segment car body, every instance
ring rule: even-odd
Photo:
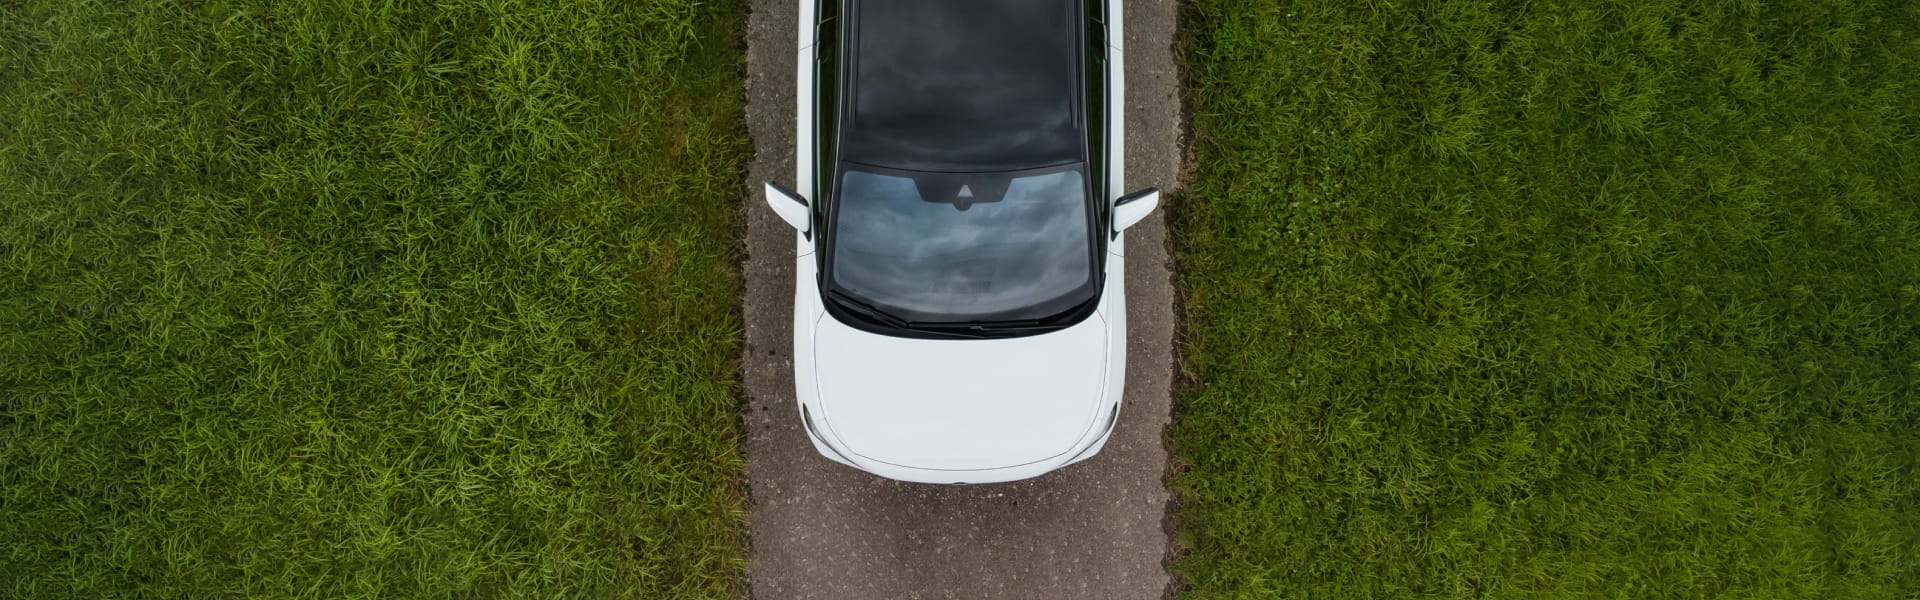
[[[1151,213],[1159,198],[1152,188],[1124,196],[1123,56],[1120,0],[801,0],[795,189],[768,182],[765,199],[795,229],[794,376],[801,421],[816,450],[831,460],[887,478],[924,483],[987,483],[1031,478],[1095,455],[1106,442],[1118,418],[1125,378],[1124,239],[1119,232]]]

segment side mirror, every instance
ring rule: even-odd
[[[1147,188],[1127,195],[1117,200],[1114,206],[1112,222],[1114,235],[1139,222],[1153,212],[1159,203],[1161,193],[1155,188]]]
[[[769,182],[765,184],[765,199],[773,210],[786,222],[804,235],[811,236],[811,212],[808,202],[796,193],[777,183]]]

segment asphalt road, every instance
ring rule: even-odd
[[[791,343],[792,233],[763,203],[759,191],[762,181],[794,181],[794,93],[797,9],[794,0],[753,0],[748,53],[748,116],[756,148],[745,206],[747,220],[745,384],[748,474],[752,502],[750,584],[756,599],[1081,598],[1109,600],[1164,597],[1170,582],[1163,562],[1168,550],[1166,473],[1167,455],[1161,431],[1169,420],[1174,300],[1162,211],[1128,231],[1129,368],[1122,413],[1113,438],[1098,457],[1032,480],[997,485],[935,486],[892,482],[844,467],[817,455],[804,438],[793,396]],[[1173,0],[1126,0],[1127,98],[1127,188],[1176,189],[1180,163],[1178,78],[1170,48],[1178,10]]]

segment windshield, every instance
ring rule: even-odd
[[[1094,296],[1094,243],[1083,171],[1077,166],[1011,173],[948,174],[847,169],[843,172],[833,226],[829,271],[830,287],[903,321],[955,322],[1049,318],[1083,303]]]

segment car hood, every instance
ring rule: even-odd
[[[814,338],[815,378],[821,411],[828,429],[843,447],[866,459],[912,468],[936,470],[975,470],[1003,468],[1047,460],[1074,450],[1093,428],[1102,410],[1109,341],[1103,316],[1095,314],[1068,329],[1022,338],[974,340],[937,340],[898,338],[859,330],[823,315]]]

